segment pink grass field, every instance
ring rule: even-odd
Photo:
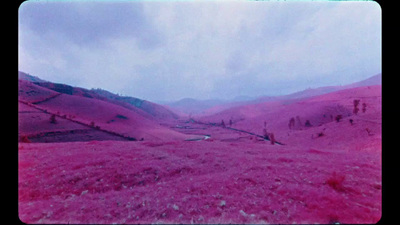
[[[30,223],[222,223],[376,223],[381,217],[381,161],[379,154],[356,151],[350,152],[271,145],[264,141],[242,144],[217,141],[185,142],[144,142],[95,141],[91,142],[19,144],[19,215],[22,222]]]
[[[381,103],[381,85],[352,88],[304,99],[274,101],[243,105],[206,115],[194,115],[192,122],[186,116],[176,120],[156,121],[139,113],[105,101],[64,94],[53,97],[56,92],[22,83],[21,90],[29,86],[30,95],[25,91],[21,91],[19,107],[19,135],[33,135],[39,130],[53,133],[87,129],[90,133],[72,138],[66,135],[54,143],[38,143],[45,141],[38,136],[29,143],[18,142],[18,196],[19,218],[26,223],[134,224],[139,223],[181,223],[185,224],[234,223],[238,224],[315,223],[377,223],[382,216]],[[274,132],[276,140],[285,145],[273,145],[260,137],[239,131],[247,131],[261,136],[265,121],[268,132]],[[356,115],[352,112],[354,98],[367,105],[367,110]],[[140,138],[144,137],[143,141],[119,141],[114,133]],[[302,122],[292,129],[288,127],[289,119],[298,116]],[[56,124],[50,124],[48,119],[51,114],[59,112]],[[330,118],[339,114],[344,117],[339,123]],[[235,131],[218,126],[221,120]],[[90,126],[91,120],[101,128],[97,130]],[[303,126],[306,120],[310,120],[311,127]],[[34,105],[29,103],[43,101]],[[230,118],[234,123],[229,125]]]

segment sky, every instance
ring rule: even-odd
[[[302,1],[144,1],[39,1],[25,1],[19,8],[19,46],[18,50],[19,70],[48,81],[86,88],[99,88],[120,94],[157,102],[176,101],[184,98],[207,99],[232,99],[238,96],[250,97],[283,95],[310,88],[333,85],[344,85],[368,78],[381,72],[381,9],[378,3],[371,1],[352,2]]]

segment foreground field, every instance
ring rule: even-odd
[[[304,147],[271,145],[268,141],[250,140],[231,142],[211,139],[200,141],[149,142],[98,141],[62,143],[19,143],[19,215],[22,222],[31,223],[205,223],[375,223],[381,218],[381,158],[380,151],[357,151],[350,148],[337,151]]]

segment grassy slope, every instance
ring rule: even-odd
[[[345,223],[374,223],[379,220],[381,213],[381,166],[379,154],[360,152],[328,151],[298,147],[276,146],[263,142],[241,144],[216,141],[188,142],[107,142],[32,144],[20,143],[19,148],[19,214],[22,221],[29,223],[202,223],[328,223],[336,222]]]
[[[171,140],[169,139],[183,140],[190,137],[161,126],[149,116],[144,116],[145,112],[138,113],[139,109],[130,109],[108,102],[96,99],[72,95],[62,94],[26,81],[19,81],[19,100],[30,103],[35,103],[35,106],[54,114],[64,115],[68,118],[73,117],[73,120],[89,125],[93,122],[97,126],[103,129],[131,137],[133,137],[139,140],[143,138],[147,140]],[[59,119],[60,123],[54,126],[49,121],[50,114],[47,114],[48,118],[46,118],[46,113],[30,114],[19,113],[19,133],[43,132],[52,129],[56,130],[75,129],[80,126],[70,121]],[[23,111],[22,106],[24,104],[19,104],[19,111]],[[37,110],[30,106],[31,110]],[[85,137],[82,141],[88,140]],[[24,107],[30,107],[25,105]]]

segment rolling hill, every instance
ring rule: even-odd
[[[179,101],[166,104],[173,110],[189,115],[190,114],[200,116],[204,116],[209,115],[234,107],[243,105],[260,103],[265,102],[282,100],[299,99],[312,97],[337,91],[351,88],[375,85],[382,85],[382,74],[377,74],[364,80],[346,85],[336,86],[327,86],[316,88],[310,88],[290,94],[286,95],[278,96],[263,96],[255,98],[245,97],[247,98],[236,98],[231,101],[215,100],[212,99],[208,100],[184,99]]]
[[[185,140],[187,136],[159,125],[159,122],[165,120],[176,119],[176,116],[163,107],[147,101],[138,107],[119,99],[111,99],[96,93],[97,92],[62,84],[56,84],[49,82],[32,82],[25,80],[19,80],[18,101],[19,99],[19,140],[24,136],[29,140],[36,142],[48,141],[52,142],[67,141],[109,140]],[[50,125],[49,118],[54,114],[57,118],[57,123]]]
[[[381,112],[382,103],[381,90],[381,85],[360,87],[351,88],[303,99],[292,99],[272,101],[233,107],[214,114],[196,118],[196,120],[205,123],[212,124],[210,123],[220,124],[223,119],[227,125],[232,119],[232,128],[243,130],[262,135],[265,124],[268,132],[274,133],[276,139],[284,143],[291,144],[298,144],[304,146],[309,142],[325,148],[332,146],[336,147],[341,144],[353,146],[349,143],[356,145],[363,143],[374,144],[380,144],[381,122],[382,117]],[[359,113],[353,114],[353,100],[360,100]],[[294,126],[289,129],[289,121],[294,118]],[[360,106],[365,103],[367,109],[363,113]],[[326,138],[316,138],[320,132]],[[340,123],[335,120],[339,114],[341,116]],[[380,134],[373,137],[368,135],[369,133]],[[336,136],[334,139],[326,137],[332,135]],[[335,138],[337,139],[337,144],[332,144]],[[351,125],[350,119],[353,121]]]

